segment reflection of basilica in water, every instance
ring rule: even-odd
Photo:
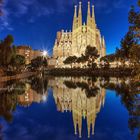
[[[75,134],[78,134],[80,138],[81,136],[82,138],[82,121],[83,119],[87,121],[87,125],[88,137],[90,137],[90,134],[94,135],[94,130],[96,118],[97,114],[100,112],[101,108],[101,106],[104,106],[105,98],[105,92],[106,92],[104,88],[100,88],[100,82],[98,79],[96,82],[86,78],[71,78],[56,78],[53,80],[49,80],[49,86],[53,88],[53,95],[57,106],[57,110],[62,112],[67,111],[65,112],[69,111],[72,112],[74,127]]]
[[[70,118],[73,119],[73,123],[65,124],[66,126],[73,125],[72,133],[74,133],[78,136],[84,138],[85,135],[89,137],[94,134],[94,129],[97,134],[98,129],[95,125],[97,115],[101,110],[105,103],[106,89],[115,91],[117,96],[119,96],[122,104],[123,104],[130,114],[128,122],[129,128],[133,134],[134,130],[139,130],[138,138],[140,135],[140,94],[140,81],[126,77],[119,78],[111,77],[102,77],[98,78],[84,77],[79,78],[65,77],[46,77],[42,78],[38,77],[33,77],[28,79],[17,81],[12,81],[5,83],[0,83],[0,117],[2,117],[8,122],[13,122],[14,117],[13,113],[18,105],[22,108],[23,107],[29,107],[33,108],[32,104],[37,103],[41,108],[40,103],[44,102],[50,102],[50,99],[54,99],[56,106],[57,110],[54,108],[56,113],[61,114],[56,111],[63,112],[71,112]],[[40,119],[44,119],[44,122],[48,122],[53,119],[49,116],[50,120],[45,117]],[[53,97],[48,95],[50,87],[53,91]],[[0,125],[0,140],[1,138],[1,134],[5,127]],[[43,115],[45,114],[43,110],[42,111]],[[57,121],[57,116],[54,116],[56,119]],[[58,130],[60,124],[58,123]],[[50,113],[49,115],[55,115]],[[38,113],[38,110],[35,112]],[[113,100],[113,104],[115,103]],[[46,136],[46,130],[45,133]],[[124,106],[123,109],[124,111]],[[116,120],[117,116],[115,119]],[[101,120],[104,121],[106,120]],[[86,123],[86,128],[85,126]],[[54,130],[53,133],[54,135]],[[48,100],[47,99],[48,96]]]

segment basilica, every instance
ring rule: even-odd
[[[94,6],[92,4],[92,10],[90,2],[88,2],[87,17],[87,21],[83,23],[82,16],[82,4],[83,3],[79,2],[79,6],[75,6],[73,22],[72,31],[67,31],[61,30],[63,31],[58,31],[53,50],[53,58],[56,59],[56,67],[63,67],[64,65],[63,61],[68,57],[71,56],[75,56],[80,57],[83,53],[84,55],[87,46],[89,45],[96,48],[100,57],[100,58],[106,55],[106,47],[104,37],[102,37],[100,31],[97,27],[96,23],[94,10]]]

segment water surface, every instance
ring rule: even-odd
[[[78,140],[76,139],[85,140],[89,139],[96,140],[134,140],[139,139],[140,113],[140,99],[139,95],[140,91],[140,85],[138,81],[132,80],[129,78],[125,78],[121,79],[117,78],[100,78],[82,77],[78,78],[70,77],[55,77],[47,78],[34,77],[19,81],[14,81],[0,84],[0,139],[5,140]]]

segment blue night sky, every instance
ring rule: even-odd
[[[78,4],[79,0],[0,0],[0,39],[2,39],[8,34],[12,34],[15,40],[14,44],[19,45],[29,45],[33,47],[33,49],[48,49],[51,55],[53,46],[57,31],[62,29],[67,30],[71,30],[72,24],[73,14],[74,8],[74,4]],[[101,34],[105,36],[106,43],[107,49],[107,53],[109,54],[115,51],[115,48],[120,46],[120,41],[121,39],[127,31],[128,27],[128,12],[131,5],[135,5],[137,2],[137,0],[91,0],[91,3],[94,3],[95,7],[96,21],[98,27],[101,31]],[[87,4],[87,0],[82,0],[83,6],[83,11],[84,21],[86,18]]]

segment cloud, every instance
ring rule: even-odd
[[[0,0],[0,17],[3,16],[3,0]]]
[[[3,2],[4,1],[0,0],[0,16],[4,15],[3,14],[2,8]]]
[[[122,0],[116,0],[118,1],[114,0],[113,3],[113,7],[116,9],[121,9],[119,8],[123,9],[121,8],[126,8],[125,2]]]
[[[9,24],[9,17],[8,19],[9,13],[8,12],[5,8],[5,1],[4,0],[0,0],[0,31],[4,29],[13,30],[13,29]]]
[[[75,4],[78,3],[78,0],[0,0],[0,30],[4,29],[13,30],[12,26],[12,22],[14,22],[14,19],[19,20],[19,23],[21,18],[24,19],[25,22],[33,23],[39,18],[44,16],[45,17],[53,15],[55,13],[63,13],[65,12]],[[125,0],[111,0],[113,1],[107,0],[98,0],[94,2],[98,12],[103,12],[107,14],[111,13],[113,10],[114,9],[118,9],[126,7],[125,2]]]
[[[128,4],[126,0],[111,0],[113,1],[107,0],[97,0],[99,1],[95,1],[95,5],[97,8],[98,12],[103,12],[107,14],[111,14],[109,13],[114,12],[112,11],[117,9],[120,10],[128,7]]]
[[[39,17],[46,16],[50,16],[55,13],[60,13],[65,12],[68,8],[70,6],[76,1],[74,0],[72,1],[74,2],[63,0],[28,0],[0,0],[0,22],[1,30],[4,29],[12,30],[11,23],[15,17],[17,20],[21,20],[19,19],[22,18],[26,17],[28,19],[24,21],[32,23],[35,22]]]

